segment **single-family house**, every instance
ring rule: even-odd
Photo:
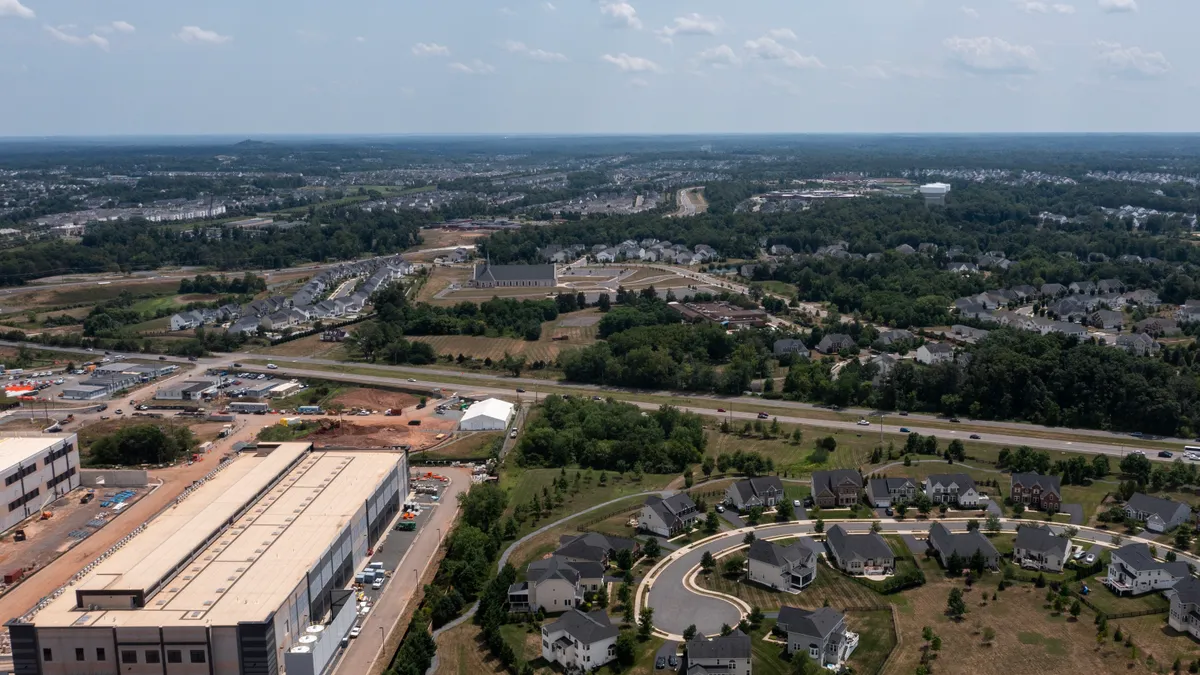
[[[917,349],[916,359],[919,363],[930,365],[952,361],[954,356],[954,348],[948,344],[927,342]]]
[[[1109,310],[1098,310],[1091,313],[1088,317],[1088,322],[1091,326],[1102,329],[1119,330],[1124,327],[1126,320],[1123,313]]]
[[[785,547],[763,539],[757,539],[750,545],[747,555],[747,578],[751,581],[776,590],[799,591],[811,583],[815,578],[817,570],[815,552],[802,542],[796,542],[789,546]]]
[[[825,471],[817,471],[812,474],[812,497],[815,503],[822,508],[852,507],[859,502],[863,486],[862,476],[857,470],[847,469],[837,469]]]
[[[1108,279],[1102,279],[1096,283],[1097,292],[1101,294],[1118,293],[1122,289],[1124,285],[1119,279],[1110,278]]]
[[[740,511],[755,507],[771,508],[784,498],[783,483],[778,477],[770,476],[761,476],[738,481],[730,485],[726,490],[726,502]]]
[[[1189,634],[1194,640],[1200,640],[1200,581],[1190,575],[1178,581],[1169,589],[1164,592],[1170,603],[1168,618],[1168,625],[1174,630]]]
[[[770,246],[769,251],[770,255],[782,256],[787,255],[791,255],[795,252],[789,246],[782,244],[777,244]]]
[[[905,477],[885,478],[868,479],[867,484],[868,503],[877,508],[883,508],[893,506],[902,503],[909,503],[915,500],[919,489],[916,483],[911,479]]]
[[[890,346],[894,344],[911,341],[914,339],[913,333],[907,330],[899,329],[894,329],[881,332],[875,343],[884,346]]]
[[[689,675],[751,675],[752,665],[752,642],[749,636],[735,629],[731,634],[709,638],[699,637],[686,643],[686,651],[681,671]]]
[[[566,671],[590,672],[616,658],[616,643],[620,628],[612,624],[606,610],[600,609],[585,613],[577,609],[571,609],[556,621],[542,627],[542,657],[549,663],[557,663]]]
[[[1124,509],[1128,517],[1144,523],[1147,530],[1152,532],[1163,533],[1185,523],[1189,519],[1191,512],[1190,505],[1168,499],[1150,496],[1142,493],[1134,493],[1126,503]]]
[[[526,580],[512,585],[508,588],[509,607],[512,612],[536,612],[540,609],[547,613],[560,613],[583,604],[586,592],[598,590],[603,587],[605,567],[598,562],[570,562],[555,555],[548,558],[531,562],[527,569]]]
[[[844,349],[851,349],[856,347],[856,343],[849,335],[833,333],[825,336],[814,349],[823,354],[835,354]]]
[[[1178,324],[1173,320],[1160,317],[1150,317],[1134,324],[1134,330],[1139,333],[1144,333],[1154,338],[1165,336],[1174,335],[1179,332]]]
[[[607,566],[618,551],[623,550],[630,550],[636,559],[639,546],[635,540],[592,532],[572,536],[568,535],[561,537],[559,548],[552,553],[570,562],[596,562]]]
[[[890,575],[895,568],[895,554],[880,534],[874,532],[850,535],[839,523],[828,530],[826,540],[832,559],[838,568],[850,574],[859,575]]]
[[[1117,336],[1116,342],[1116,346],[1134,355],[1141,356],[1152,355],[1161,349],[1161,345],[1149,333],[1128,333]]]
[[[1055,298],[1066,294],[1069,290],[1064,285],[1056,283],[1046,283],[1041,286],[1039,290],[1041,296],[1048,298]]]
[[[1023,504],[1028,507],[1057,513],[1061,508],[1061,477],[1052,475],[1041,475],[1037,473],[1013,473],[1010,478],[1010,495],[1013,502]]]
[[[681,493],[665,498],[656,495],[648,497],[638,516],[638,529],[664,537],[670,537],[690,530],[702,514],[693,500],[685,493]]]
[[[916,253],[916,249],[911,246],[907,244],[902,244],[893,249],[898,253],[902,255],[911,255]]]
[[[982,555],[986,567],[995,568],[999,566],[999,554],[988,538],[977,530],[971,530],[959,533],[952,533],[941,522],[936,522],[930,526],[928,544],[936,553],[944,566],[955,553],[965,566],[978,553]]]
[[[1079,282],[1072,282],[1068,287],[1069,292],[1076,294],[1091,294],[1097,291],[1096,283],[1089,281],[1081,281]]]
[[[935,474],[930,476],[922,483],[926,495],[935,505],[945,503],[960,508],[972,508],[977,506],[981,500],[974,481],[971,477],[965,474]]]
[[[1200,320],[1200,300],[1191,300],[1189,299],[1177,310],[1176,315],[1177,320],[1182,323],[1196,322]]]
[[[1037,526],[1019,526],[1014,546],[1014,561],[1023,567],[1054,572],[1061,572],[1067,560],[1071,545],[1069,538],[1058,536],[1047,527]]]
[[[780,339],[773,342],[773,352],[775,356],[781,356],[789,354],[809,358],[811,353],[802,340],[798,339]]]
[[[952,262],[946,264],[946,270],[952,272],[960,274],[968,274],[977,273],[979,269],[978,265],[974,263],[964,262]]]
[[[1160,562],[1151,554],[1148,546],[1143,543],[1129,543],[1112,552],[1108,571],[1104,583],[1118,595],[1138,595],[1157,590],[1165,590],[1173,587],[1179,580],[1191,577],[1189,566],[1185,561],[1167,562]]]
[[[826,606],[815,610],[807,610],[785,605],[779,609],[776,629],[787,634],[787,652],[794,655],[799,654],[814,660],[821,666],[839,666],[847,660],[858,644],[859,636],[847,630],[844,615]]]

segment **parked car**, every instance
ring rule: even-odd
[[[668,658],[668,665],[673,669],[678,668],[679,663],[678,658],[675,654],[671,654]]]
[[[373,590],[378,590],[382,588],[384,584],[384,579],[381,577],[377,577],[372,585]]]
[[[666,661],[665,657],[660,656],[656,658],[655,667],[657,669],[664,669],[666,666]]]
[[[716,505],[715,509],[717,513],[724,513],[726,508],[722,505],[718,504],[719,505]]]
[[[1086,552],[1081,546],[1078,551],[1073,555],[1073,560],[1079,560],[1085,557]]]
[[[123,411],[122,409],[118,409],[114,412],[118,415],[123,415]]]
[[[1085,557],[1083,562],[1087,565],[1091,565],[1095,563],[1096,559],[1095,554],[1088,553]]]
[[[232,367],[237,368],[241,368],[243,364],[239,363],[236,362],[232,364]]]
[[[1163,450],[1163,451],[1158,452],[1158,457],[1163,458],[1172,458],[1174,454],[1170,451]]]
[[[890,516],[888,517],[894,516],[894,512],[893,508],[889,506],[885,508],[885,515]]]
[[[801,500],[797,499],[793,500],[793,507],[796,508],[801,508],[802,504]]]
[[[968,439],[975,440],[980,440],[981,436],[977,434],[971,434]]]
[[[355,625],[352,629],[349,635],[350,638],[357,638],[360,634],[362,629],[360,625]]]

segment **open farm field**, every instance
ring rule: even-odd
[[[569,314],[560,315],[557,319],[543,323],[541,339],[532,342],[516,338],[493,338],[478,336],[453,335],[445,336],[410,336],[409,339],[431,344],[438,355],[447,354],[456,357],[460,354],[470,358],[500,360],[506,352],[515,357],[524,356],[530,364],[535,361],[552,363],[562,351],[569,348],[586,346],[597,341],[599,310],[591,309]],[[556,340],[552,338],[566,336],[567,340]]]

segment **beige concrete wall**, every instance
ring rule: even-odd
[[[144,487],[148,482],[148,471],[139,469],[84,469],[80,472],[83,487],[121,488]],[[103,479],[103,483],[97,482]]]

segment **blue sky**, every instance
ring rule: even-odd
[[[1015,132],[1028,131],[1199,131],[1200,44],[1190,36],[1200,17],[1198,0],[503,0],[488,2],[461,0],[204,0],[0,0],[0,136],[61,135],[379,133]]]

